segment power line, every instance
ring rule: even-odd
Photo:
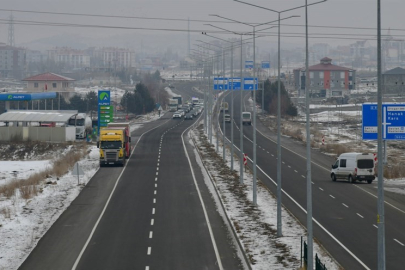
[[[29,13],[40,14],[61,15],[72,16],[95,17],[110,18],[133,19],[149,20],[172,21],[187,22],[189,19],[172,18],[156,17],[132,16],[113,15],[101,14],[79,13],[60,12],[40,11],[29,10],[11,9],[0,9],[0,11],[11,12]],[[310,25],[307,27],[322,28],[342,29],[365,30],[377,30],[373,27],[336,26],[314,25]],[[190,19],[189,22],[214,23],[235,24],[234,22],[228,21],[208,20],[204,20]],[[281,24],[282,26],[301,27],[306,27],[302,24]],[[401,31],[405,31],[405,29],[395,28],[384,28],[381,30]],[[252,24],[259,24],[257,23],[249,23]],[[268,24],[271,25],[278,25],[276,24]]]

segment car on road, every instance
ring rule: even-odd
[[[177,111],[175,112],[174,113],[172,118],[174,118],[172,119],[179,118],[181,119],[183,115],[182,112]]]
[[[197,115],[198,117],[199,111],[196,109],[194,109],[190,111],[191,114],[196,117]]]
[[[229,114],[225,114],[224,116],[225,120],[224,118],[225,122],[230,123],[231,121],[231,116]]]
[[[185,105],[184,105],[180,108],[186,113],[188,113],[190,110],[189,106]]]
[[[244,126],[246,124],[251,125],[251,113],[249,112],[242,112],[242,122]]]
[[[342,153],[338,158],[332,166],[331,173],[331,178],[333,182],[340,179],[349,181],[350,183],[354,183],[357,181],[367,181],[370,185],[375,178],[374,167],[375,169],[374,155],[370,153]]]
[[[184,116],[185,115],[185,111],[183,109],[179,109],[177,112],[181,113],[181,116]]]
[[[186,114],[184,119],[187,120],[193,120],[193,114],[192,113],[188,113]]]

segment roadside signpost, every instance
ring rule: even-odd
[[[228,82],[229,78],[214,77],[213,88],[215,90],[228,90]]]
[[[383,140],[405,140],[405,104],[382,104],[382,128],[383,132],[382,136]],[[377,104],[363,104],[362,109],[362,136],[363,140],[377,140],[377,126]]]

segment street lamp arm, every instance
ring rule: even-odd
[[[228,30],[224,28],[218,27],[211,24],[203,24],[205,25],[213,27],[218,29],[232,33],[238,35],[242,35],[242,33],[238,33],[230,30]]]
[[[262,7],[257,5],[241,1],[237,0],[233,0],[233,1],[248,5],[255,7],[260,8],[271,11],[278,13],[282,13],[281,12],[271,9]]]
[[[255,25],[247,23],[246,23],[231,19],[227,18],[214,14],[210,14],[209,16],[214,16],[222,19],[229,20],[229,21],[242,24],[252,27]]]
[[[213,44],[200,40],[196,40],[196,41],[204,43],[210,45],[221,48],[222,50],[222,46],[220,46]]]
[[[242,1],[238,0],[233,0],[233,1],[248,5],[262,9],[263,9],[274,12],[279,13],[279,14],[282,13],[298,9],[303,8],[307,6],[310,6],[321,3],[325,2],[328,0],[324,0],[320,1],[305,5],[292,8],[280,11],[275,10],[268,8],[256,5]]]

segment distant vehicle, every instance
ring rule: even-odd
[[[181,109],[185,111],[185,113],[188,113],[190,111],[190,107],[188,105],[184,105],[180,108],[183,108]]]
[[[246,124],[251,125],[251,113],[249,112],[242,112],[242,122],[244,126]]]
[[[194,116],[198,116],[199,113],[197,109],[194,109],[189,112]]]
[[[374,168],[375,166],[374,159],[374,155],[370,153],[345,153],[340,155],[336,161],[332,166],[331,173],[331,178],[333,182],[339,179],[347,180],[351,183],[355,183],[357,181],[367,181],[370,185],[375,178]]]
[[[199,99],[196,97],[192,97],[192,104],[193,106],[198,104],[199,103]]]
[[[172,113],[173,112],[177,111],[178,107],[178,99],[169,99],[169,109]]]
[[[181,108],[182,106],[182,98],[179,94],[179,96],[175,96],[171,98],[173,99],[177,99],[178,101],[178,108]]]
[[[78,114],[71,117],[68,121],[67,126],[75,126],[76,128],[76,138],[77,138],[81,139],[86,138],[88,133],[91,133],[92,127],[92,122],[91,118],[86,115],[86,113],[78,113]]]
[[[193,114],[192,113],[188,113],[186,114],[184,119],[187,120],[192,120],[193,118]]]
[[[177,112],[181,113],[181,116],[184,116],[185,115],[185,111],[183,109],[179,109]]]
[[[182,118],[183,114],[181,112],[177,111],[173,114],[172,118],[174,119],[177,118]]]
[[[225,120],[224,118],[225,122],[230,123],[231,121],[231,116],[229,114],[225,114],[224,116]]]
[[[174,85],[169,84],[169,88],[172,89],[176,88],[175,87]]]
[[[227,113],[229,112],[229,106],[227,102],[222,102],[221,105],[221,111]]]

